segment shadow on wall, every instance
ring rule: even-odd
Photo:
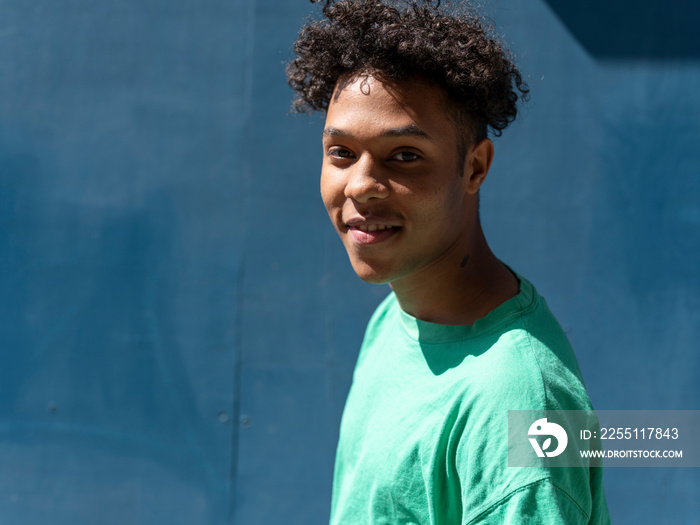
[[[700,59],[700,3],[695,0],[675,0],[669,3],[658,0],[619,0],[612,2],[608,0],[590,0],[586,2],[572,2],[568,0],[546,0],[547,3],[583,47],[594,57],[600,59]]]

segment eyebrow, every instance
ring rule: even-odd
[[[383,137],[397,137],[410,136],[423,138],[428,140],[434,142],[433,138],[426,132],[415,125],[411,124],[403,127],[386,129],[378,136]],[[323,138],[330,137],[352,137],[352,134],[344,130],[332,127],[328,127],[323,130],[322,135]]]

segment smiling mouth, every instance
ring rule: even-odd
[[[381,243],[391,238],[399,232],[402,228],[398,226],[371,224],[361,224],[348,227],[348,232],[350,236],[357,244],[364,245],[369,245]]]

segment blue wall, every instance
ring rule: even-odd
[[[8,0],[0,1],[0,479],[0,522],[11,524],[323,524],[327,519],[337,427],[365,322],[387,288],[365,285],[355,277],[318,198],[321,117],[292,116],[283,67],[303,18],[317,10],[302,0],[125,0],[121,2]],[[684,0],[667,7],[655,0],[586,3],[587,11],[560,0],[493,0],[485,5],[510,42],[533,91],[519,121],[496,142],[497,158],[483,192],[481,217],[495,253],[538,285],[575,345],[593,402],[601,409],[700,409],[700,99],[700,47],[694,29],[700,25],[700,4]],[[700,472],[696,469],[607,469],[605,476],[614,523],[695,523],[700,515]]]

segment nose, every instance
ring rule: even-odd
[[[382,176],[380,167],[370,156],[363,156],[349,168],[347,169],[348,177],[345,188],[345,194],[346,198],[350,198],[360,203],[366,203],[372,199],[384,199],[389,195],[390,189],[387,180]]]

